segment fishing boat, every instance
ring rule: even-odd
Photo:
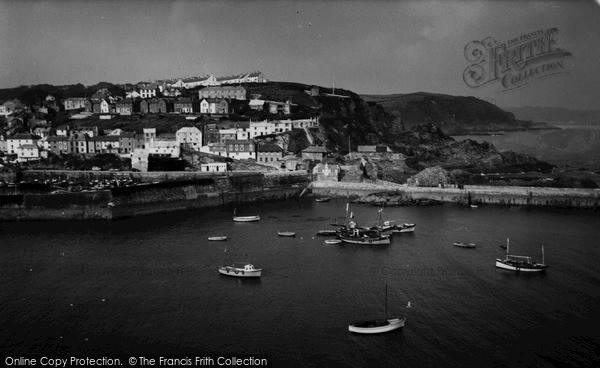
[[[326,244],[339,244],[343,242],[339,239],[328,239],[323,242]]]
[[[391,244],[390,235],[382,235],[380,231],[371,229],[351,228],[349,229],[342,230],[338,236],[341,241],[345,243],[356,244],[379,245]]]
[[[314,201],[319,202],[328,202],[330,199],[330,197],[323,197],[319,198],[315,198],[317,199]]]
[[[219,266],[219,273],[224,275],[238,277],[244,277],[248,278],[253,277],[260,277],[261,275],[262,269],[256,269],[252,264],[246,263],[237,262],[230,266]]]
[[[396,228],[394,229],[393,230],[394,233],[405,233],[414,232],[415,230],[416,225],[413,223],[404,223],[400,225],[396,225]]]
[[[367,334],[374,334],[387,332],[395,330],[403,327],[407,318],[397,318],[387,319],[387,286],[386,284],[385,299],[385,319],[377,319],[362,321],[355,322],[349,325],[349,331],[354,333]]]
[[[287,231],[278,231],[278,236],[287,237],[295,237],[296,233],[295,232]]]
[[[505,259],[496,258],[496,267],[504,269],[522,272],[544,272],[549,267],[545,264],[544,257],[544,248],[542,245],[542,263],[537,263],[533,261],[531,257],[527,256],[509,255],[509,240],[507,237],[507,243],[506,247],[507,251]]]
[[[377,230],[381,232],[385,232],[392,231],[400,228],[396,225],[392,225],[390,221],[383,221],[383,208],[380,208],[378,212],[378,216],[377,221],[375,226],[369,227],[363,227],[363,229],[372,229]]]
[[[256,215],[254,216],[237,216],[233,217],[233,221],[240,222],[251,222],[258,221],[260,220],[260,216]]]
[[[473,243],[455,242],[454,241],[453,245],[458,247],[465,248],[475,248],[477,244]]]
[[[227,236],[214,236],[212,237],[208,237],[208,240],[211,241],[223,241],[227,240]]]
[[[338,230],[333,229],[330,229],[326,230],[318,230],[316,234],[316,235],[321,236],[333,236],[337,235],[338,231]]]

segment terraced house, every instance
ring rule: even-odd
[[[256,159],[256,154],[254,144],[251,140],[227,140],[225,143],[225,148],[227,156],[234,159]]]
[[[239,86],[214,86],[210,87],[207,87],[199,91],[199,99],[215,99],[215,98],[219,99],[224,98],[242,100],[246,100],[246,88]]]

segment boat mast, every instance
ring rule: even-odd
[[[545,260],[544,251],[544,247],[542,244],[542,255],[543,259],[542,260],[542,264],[545,265]]]
[[[385,318],[387,321],[387,285],[386,283],[385,296]]]
[[[348,214],[349,208],[349,204],[347,201],[346,210],[346,226],[350,225],[349,224]]]
[[[507,256],[509,253],[509,238],[507,238]]]

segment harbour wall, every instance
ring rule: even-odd
[[[312,192],[317,195],[340,196],[356,196],[374,203],[380,203],[388,200],[393,201],[397,199],[406,200],[416,200],[425,199],[443,202],[450,202],[468,205],[494,204],[499,205],[524,206],[539,206],[561,208],[588,208],[600,210],[600,189],[563,188],[521,187],[471,186],[465,186],[461,189],[453,187],[438,188],[422,187],[414,187],[396,184],[384,184],[317,181],[311,183]],[[382,193],[375,196],[374,193]]]
[[[303,173],[276,174],[262,173],[238,173],[234,175],[204,175],[196,178],[172,179],[168,181],[94,191],[51,194],[16,194],[0,196],[0,220],[47,220],[114,219],[183,210],[206,208],[240,203],[289,198],[299,195],[311,181],[310,175]]]

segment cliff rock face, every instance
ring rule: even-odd
[[[414,170],[419,171],[432,166],[439,166],[447,170],[461,169],[473,173],[508,172],[535,171],[550,172],[554,166],[547,163],[528,156],[508,151],[502,152],[498,151],[493,145],[486,142],[481,143],[471,140],[467,140],[458,142],[445,134],[436,125],[431,124],[419,126],[401,136],[401,139],[396,147],[407,156],[406,165]]]
[[[505,111],[494,104],[472,97],[453,96],[441,94],[418,92],[418,93],[387,95],[367,95],[361,96],[367,101],[372,101],[381,105],[385,111],[395,117],[407,130],[419,125],[433,123],[439,127],[447,134],[466,134],[476,132],[486,132],[504,130],[524,130],[534,126],[534,122],[517,120],[513,113]]]

